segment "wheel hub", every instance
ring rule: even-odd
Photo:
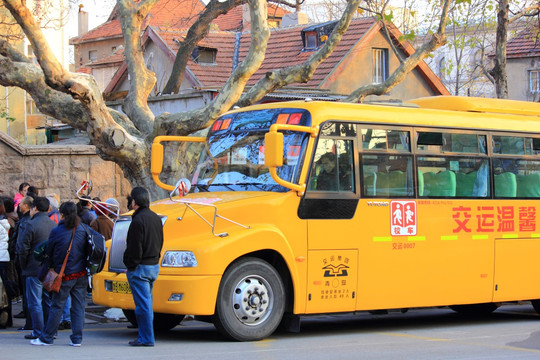
[[[233,297],[233,310],[239,321],[246,325],[256,325],[264,321],[271,312],[273,305],[273,301],[271,289],[267,281],[263,277],[252,275],[244,278],[236,285]]]

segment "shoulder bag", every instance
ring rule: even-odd
[[[75,230],[77,228],[73,228],[70,244],[68,248],[66,256],[64,260],[59,274],[52,268],[49,269],[43,281],[43,287],[46,291],[53,292],[59,292],[61,285],[68,257],[69,256],[73,241]]]

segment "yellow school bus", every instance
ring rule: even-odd
[[[263,104],[230,111],[214,122],[206,137],[157,137],[153,144],[151,169],[156,183],[171,192],[170,198],[152,203],[151,208],[162,216],[165,237],[158,278],[154,286],[155,327],[172,328],[188,313],[213,322],[219,331],[235,340],[257,340],[271,335],[282,321],[295,322],[300,315],[447,306],[459,312],[491,312],[502,302],[529,300],[540,311],[540,225],[538,216],[540,191],[540,104],[522,102],[449,96],[416,99],[402,105],[337,103],[308,101]],[[132,321],[134,307],[122,261],[130,214],[116,221],[104,271],[94,276],[94,302],[124,309]],[[178,142],[200,143],[199,161],[189,180],[171,186],[160,179],[165,147]],[[183,198],[175,195],[179,187],[184,190],[190,182],[191,189]]]

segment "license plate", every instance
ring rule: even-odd
[[[131,294],[131,290],[128,282],[116,281],[112,281],[112,292],[115,293]]]

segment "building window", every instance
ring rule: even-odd
[[[305,43],[306,41],[305,49],[308,50],[316,49],[318,46],[317,36],[317,32],[315,31],[311,31],[313,32],[306,32],[305,37]]]
[[[200,47],[196,47],[193,51],[191,56],[193,60],[194,61],[199,64],[216,64],[217,50],[218,49]]]
[[[384,82],[388,77],[388,49],[380,49],[374,48],[376,49],[372,49],[373,65],[372,82],[376,84]]]
[[[268,20],[268,24],[269,28],[279,28],[281,24],[281,19],[277,18],[269,18]]]
[[[540,93],[540,70],[530,70],[529,73],[529,89],[531,93]]]
[[[93,61],[97,60],[97,50],[90,50],[88,54],[89,60],[89,61]]]
[[[443,57],[441,57],[438,63],[438,68],[439,78],[443,80],[446,78],[446,70],[445,66],[446,62],[446,59],[443,55]]]

